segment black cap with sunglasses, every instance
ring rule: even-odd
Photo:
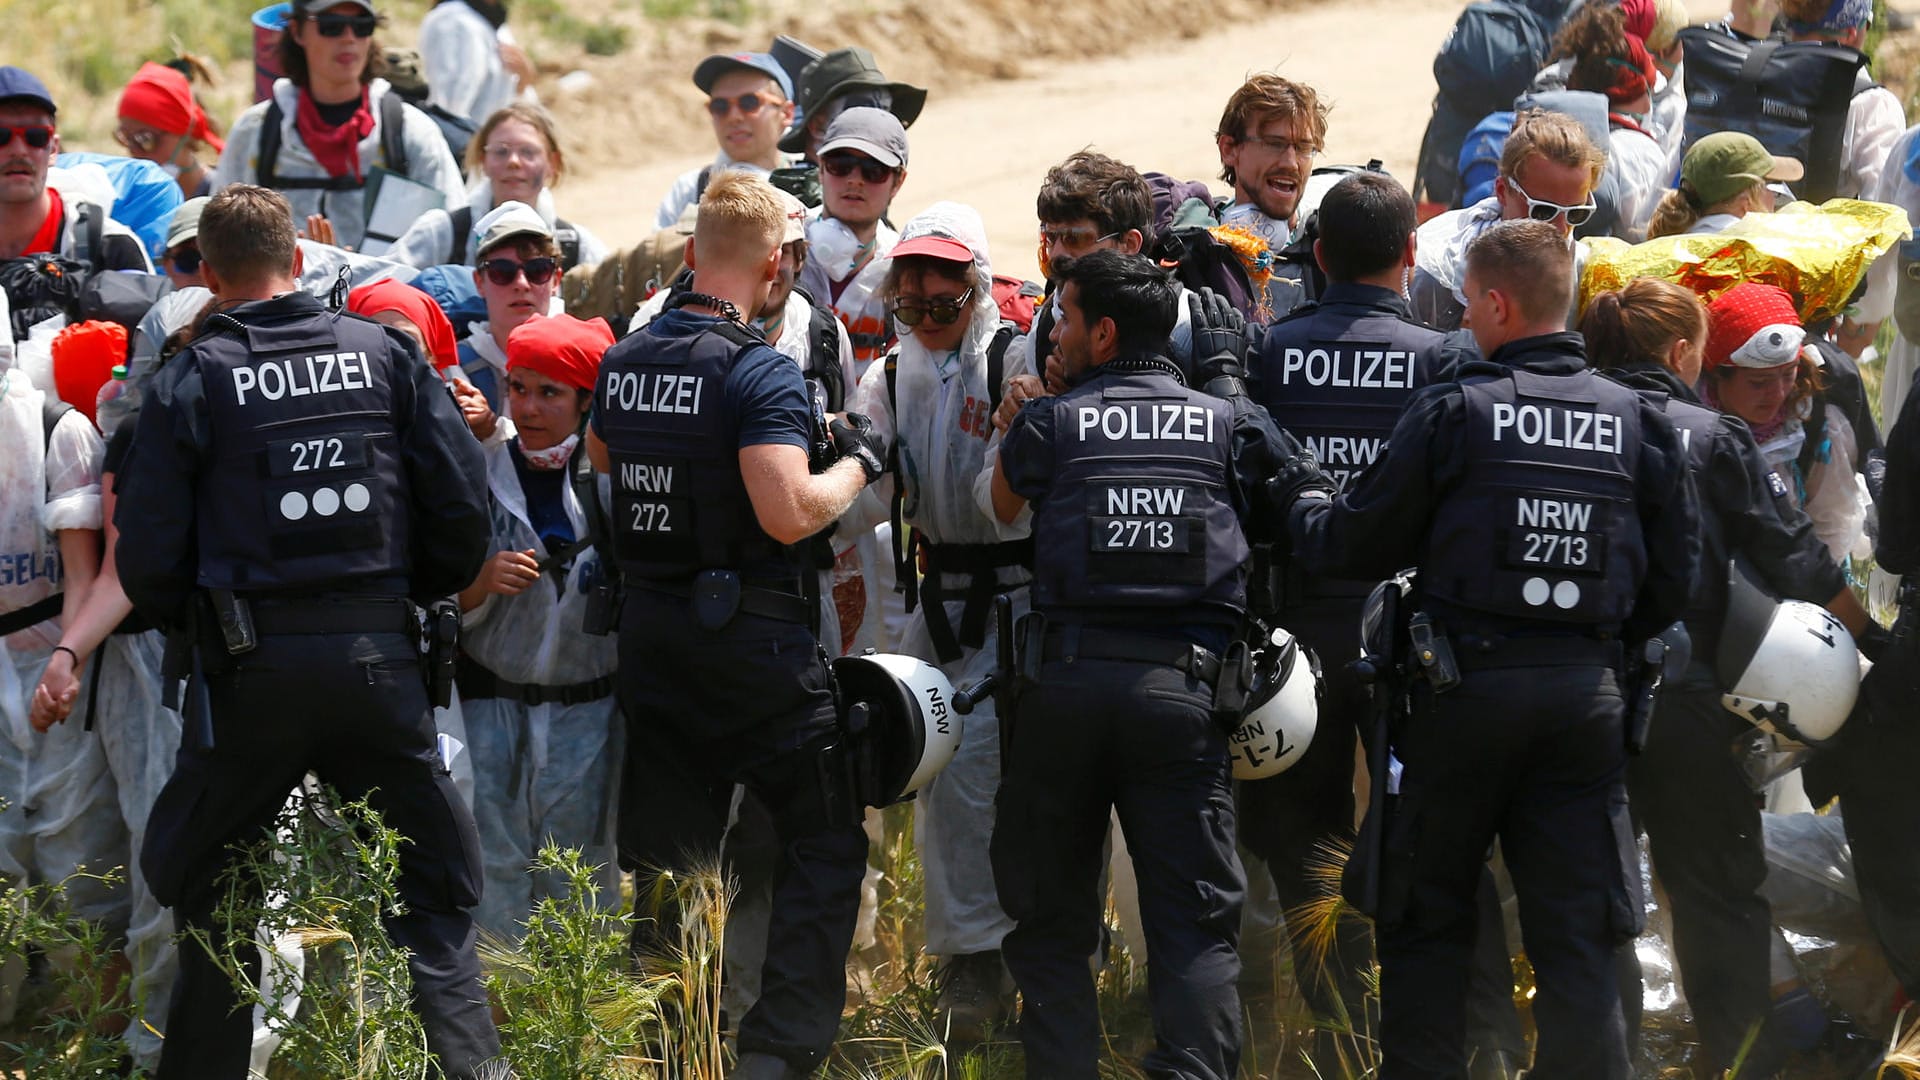
[[[333,38],[351,32],[354,37],[369,38],[379,27],[379,16],[373,5],[365,0],[294,0],[293,13],[296,18],[311,19],[320,36]],[[358,7],[361,13],[357,14],[333,11],[338,7]]]

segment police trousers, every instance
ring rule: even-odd
[[[1615,946],[1637,933],[1643,920],[1626,799],[1622,696],[1613,669],[1596,666],[1493,667],[1482,661],[1445,695],[1417,688],[1413,714],[1395,748],[1404,768],[1400,792],[1389,812],[1378,937],[1381,966],[1383,1080],[1465,1077],[1465,1006],[1485,857],[1498,838],[1518,895],[1524,944],[1539,981],[1533,1009],[1538,1034],[1532,1076],[1540,1080],[1622,1080],[1631,1074],[1614,961]]]
[[[999,795],[990,853],[1000,902],[1016,924],[1001,949],[1022,997],[1020,1029],[1028,1076],[1050,1080],[1092,1080],[1102,1045],[1094,979],[1087,962],[1101,942],[1103,853],[1110,811],[1117,811],[1134,866],[1149,956],[1148,983],[1156,1045],[1143,1064],[1149,1076],[1225,1080],[1236,1075],[1241,1042],[1237,942],[1245,879],[1234,845],[1234,813],[1225,736],[1210,714],[1212,690],[1178,669],[1136,661],[1082,660],[1042,664],[1038,684],[1019,696],[1006,776]]]
[[[1278,777],[1238,783],[1238,819],[1241,844],[1265,864],[1287,923],[1295,980],[1303,1000],[1318,1019],[1341,1020],[1355,1032],[1371,1031],[1367,999],[1373,944],[1369,923],[1355,913],[1342,913],[1329,946],[1307,946],[1307,935],[1313,928],[1306,912],[1338,890],[1338,877],[1318,870],[1337,851],[1354,843],[1354,789],[1356,736],[1369,717],[1367,689],[1345,666],[1353,651],[1358,605],[1346,604],[1345,619],[1312,616],[1302,611],[1282,622],[1322,659],[1325,689],[1313,738],[1302,758]]]
[[[1769,905],[1761,890],[1767,871],[1759,805],[1730,747],[1748,725],[1721,706],[1718,682],[1705,664],[1695,664],[1662,691],[1646,748],[1629,766],[1631,805],[1648,835],[1653,866],[1668,896],[1679,974],[1709,1066],[1717,1070],[1731,1068],[1751,1033],[1766,1021],[1771,1011],[1770,951],[1773,931]],[[1779,1067],[1779,1052],[1764,1038],[1749,1049],[1742,1072],[1766,1077]]]
[[[252,926],[229,927],[214,916],[230,846],[261,842],[288,794],[309,770],[348,800],[366,799],[388,825],[412,841],[401,848],[399,888],[406,910],[384,919],[388,935],[409,953],[414,1004],[443,1073],[450,1078],[469,1078],[500,1050],[481,979],[470,910],[477,900],[480,865],[473,819],[459,799],[439,755],[416,642],[400,633],[263,635],[257,648],[193,685],[177,764],[150,817],[141,864],[156,897],[173,908],[182,930],[202,930],[223,955],[230,935],[252,936]],[[252,1028],[250,1010],[238,1006],[234,986],[202,947],[182,947],[157,1080],[242,1080],[247,1074]],[[258,953],[246,948],[248,976],[258,979]]]
[[[831,820],[823,813],[820,751],[837,741],[839,727],[819,644],[803,625],[743,614],[715,631],[695,626],[682,599],[630,590],[622,612],[617,695],[629,727],[620,796],[618,840],[622,865],[645,877],[716,861],[736,783],[746,786],[771,814],[782,850],[775,874],[759,998],[738,1025],[739,1050],[775,1055],[803,1074],[817,1067],[832,1047],[845,1001],[845,963],[852,941],[866,866],[867,836],[855,819]],[[673,945],[671,927],[646,921],[637,926],[636,945]]]

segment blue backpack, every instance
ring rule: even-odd
[[[1562,0],[1475,0],[1460,14],[1434,61],[1433,71],[1438,88],[1433,115],[1424,136],[1413,189],[1416,199],[1448,206],[1462,205],[1460,179],[1456,168],[1459,149],[1480,118],[1511,107],[1514,100],[1526,91],[1550,53],[1552,38],[1568,5]]]
[[[102,166],[115,187],[115,199],[111,214],[113,220],[134,232],[146,246],[150,255],[157,258],[164,250],[164,243],[174,212],[184,200],[178,184],[154,162],[122,156],[83,152],[62,152],[54,163],[66,169],[90,163]]]
[[[1460,148],[1457,164],[1461,193],[1459,201],[1461,206],[1471,206],[1492,195],[1505,142],[1510,134],[1515,117],[1514,111],[1500,111],[1488,115],[1470,130]]]

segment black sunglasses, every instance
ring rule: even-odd
[[[35,149],[44,149],[49,145],[55,133],[53,127],[42,125],[14,126],[0,125],[0,148],[8,145],[16,135],[22,139],[28,147]]]
[[[717,118],[726,117],[735,107],[744,115],[750,116],[756,114],[765,103],[759,92],[740,94],[737,98],[713,97],[709,99],[708,108],[711,115]]]
[[[930,300],[922,302],[896,301],[892,314],[901,325],[911,328],[917,326],[924,320],[930,320],[934,325],[947,326],[956,322],[969,303],[973,295],[973,289],[969,288],[960,298]]]
[[[864,181],[871,184],[883,183],[896,172],[893,168],[863,156],[836,153],[827,155],[821,159],[821,167],[829,174],[843,179],[858,169]]]
[[[356,38],[370,38],[378,27],[378,17],[370,14],[350,15],[329,12],[314,16],[314,26],[322,37],[338,38],[350,30]]]
[[[511,286],[522,272],[529,284],[536,286],[547,283],[559,268],[558,260],[550,257],[537,257],[522,262],[513,259],[499,258],[488,260],[479,266],[494,284],[500,286]]]
[[[192,274],[198,271],[203,261],[203,255],[197,248],[187,247],[182,247],[168,253],[167,258],[173,268],[183,274]]]

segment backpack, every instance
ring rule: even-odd
[[[1505,142],[1511,133],[1516,114],[1512,111],[1501,111],[1490,114],[1473,127],[1462,142],[1457,158],[1457,172],[1460,189],[1458,206],[1473,206],[1493,194]]]
[[[473,223],[473,210],[470,203],[449,211],[453,234],[453,244],[448,263],[453,264],[462,264],[466,262]],[[578,229],[570,223],[556,216],[554,223],[554,238],[561,251],[562,271],[570,270],[579,264],[581,245]]]
[[[1024,334],[1031,329],[1045,292],[1042,286],[1037,283],[995,273],[992,279],[993,295],[1003,323],[1012,325],[1018,333]]]
[[[92,274],[83,283],[77,305],[78,321],[97,320],[118,323],[133,331],[158,300],[172,287],[165,275],[125,271],[105,271]]]
[[[1237,310],[1249,315],[1265,299],[1254,285],[1247,266],[1239,255],[1211,231],[1220,225],[1209,188],[1202,182],[1180,181],[1160,173],[1148,173],[1144,175],[1152,194],[1155,214],[1152,247],[1145,253],[1173,271],[1173,275],[1190,291],[1208,287],[1225,297]]]
[[[1460,14],[1434,61],[1433,72],[1438,87],[1434,111],[1423,137],[1413,193],[1416,200],[1450,206],[1461,205],[1457,161],[1459,149],[1474,126],[1487,114],[1508,109],[1546,63],[1564,4],[1558,12],[1511,0],[1475,0]]]
[[[429,102],[409,102],[434,121],[457,163],[465,175],[467,149],[478,131],[478,125],[470,119],[452,112],[437,104]]]
[[[47,253],[0,260],[0,291],[4,291],[9,302],[12,339],[26,341],[33,326],[55,316],[65,316],[69,322],[79,321],[81,297],[92,274],[90,263]]]
[[[838,413],[845,410],[847,389],[844,383],[844,371],[840,363],[840,323],[838,317],[831,309],[821,305],[796,286],[809,303],[809,364],[803,373],[808,379],[819,383],[824,393],[826,411]]]
[[[1685,56],[1687,105],[1684,135],[1684,147],[1713,132],[1732,130],[1751,134],[1773,154],[1792,157],[1803,163],[1806,173],[1797,193],[1811,203],[1821,203],[1837,195],[1842,166],[1842,145],[1851,99],[1874,86],[1865,54],[1843,45],[1813,42],[1783,42],[1777,39],[1748,42],[1710,27],[1689,27],[1678,32]]]
[[[1322,166],[1314,169],[1304,190],[1299,211],[1305,215],[1303,223],[1284,248],[1275,254],[1275,276],[1295,282],[1299,286],[1300,298],[1288,312],[1276,312],[1276,316],[1289,315],[1303,304],[1317,303],[1326,289],[1328,279],[1313,250],[1321,235],[1318,220],[1318,206],[1326,191],[1346,177],[1363,172],[1385,173],[1380,159],[1371,159],[1366,166]]]
[[[284,114],[276,97],[270,100],[260,131],[256,159],[255,182],[261,186],[284,191],[297,190],[357,191],[365,186],[366,180],[349,175],[334,177],[281,177],[276,173]],[[378,106],[383,167],[390,172],[405,176],[410,175],[404,136],[404,101],[397,93],[389,92],[383,95]]]
[[[658,230],[635,246],[613,253],[597,264],[573,267],[563,274],[561,292],[566,312],[582,319],[602,317],[615,327],[616,337],[624,336],[626,326],[642,303],[660,289],[669,287],[684,267],[684,251],[688,235],[673,228]]]

